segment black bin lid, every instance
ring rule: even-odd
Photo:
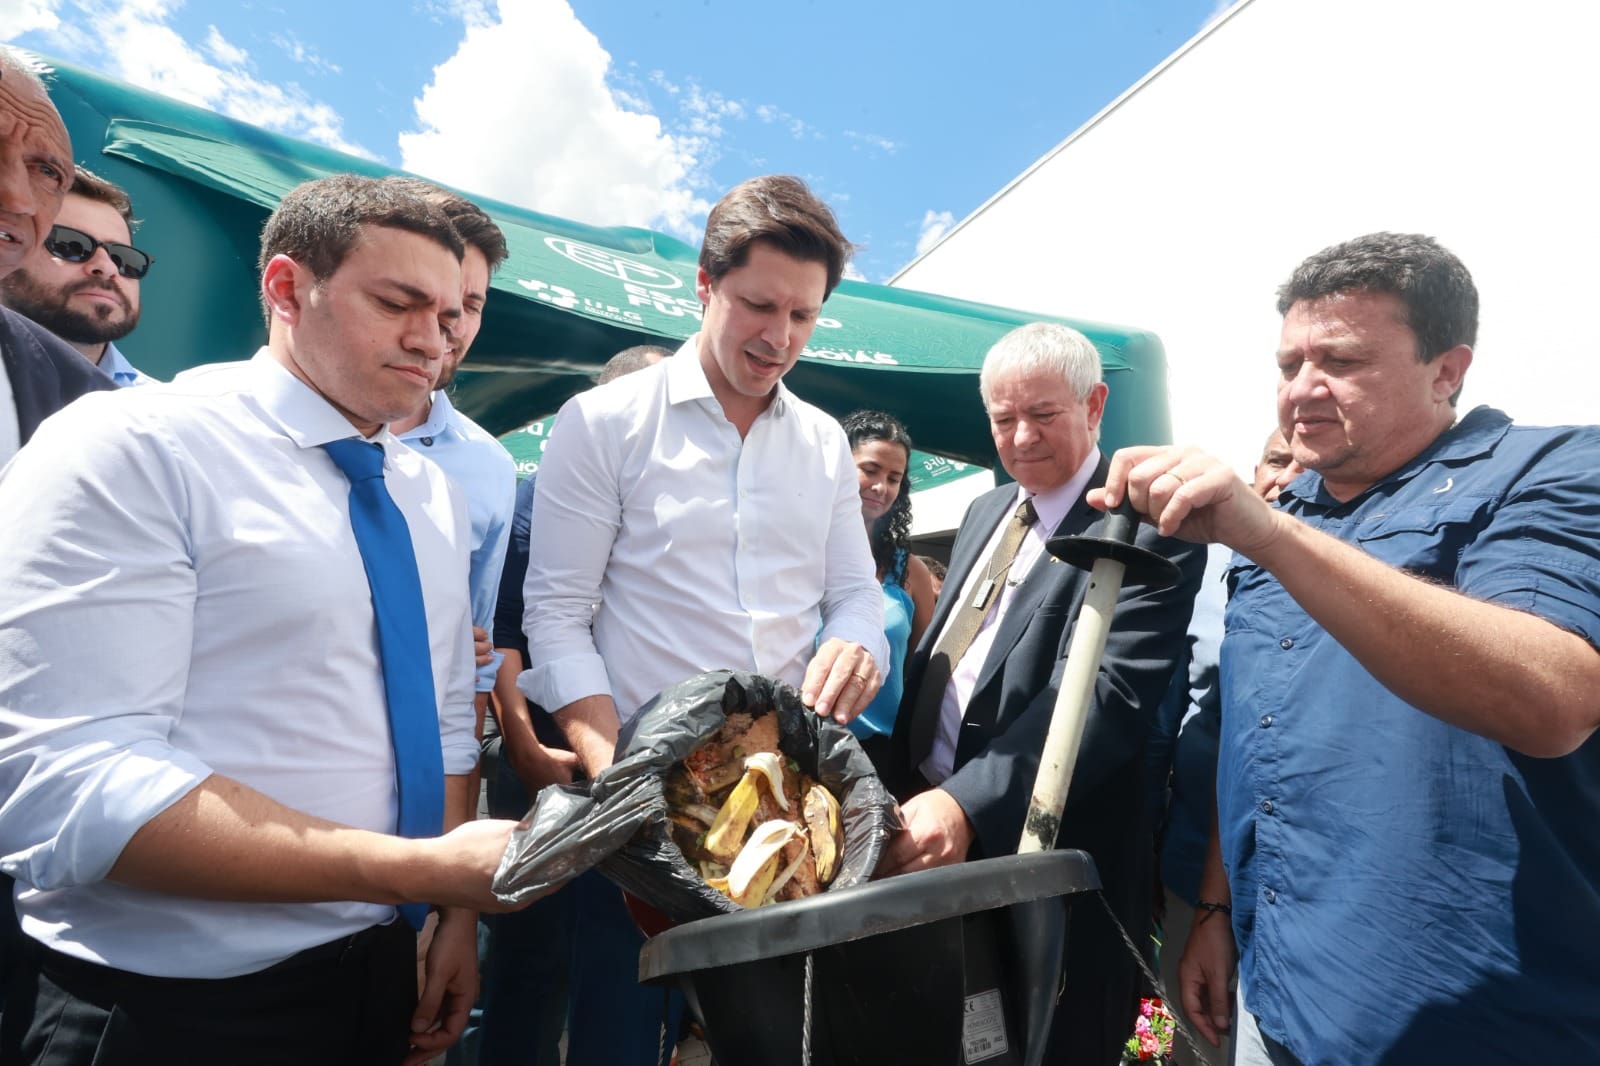
[[[675,927],[647,941],[640,955],[640,981],[644,981],[805,952],[915,926],[1019,903],[1099,889],[1100,881],[1092,860],[1081,850],[1054,850],[1045,852],[977,860],[899,876],[766,907],[710,917]]]

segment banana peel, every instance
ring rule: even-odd
[[[842,837],[840,826],[840,809],[836,798],[821,784],[813,784],[806,792],[803,802],[803,812],[815,862],[818,882],[825,885],[831,882],[837,871]]]
[[[759,906],[765,901],[776,877],[783,848],[802,831],[795,823],[782,819],[765,822],[753,831],[749,841],[739,852],[729,870],[726,893],[735,902],[748,907]]]
[[[775,796],[783,809],[789,809],[782,788],[782,768],[775,753],[765,752],[745,758],[745,773],[714,818],[705,840],[705,850],[719,861],[730,864],[740,851],[745,832],[755,815],[761,799],[759,782],[765,777],[770,792]]]

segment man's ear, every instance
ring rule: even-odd
[[[1473,360],[1473,350],[1465,344],[1454,347],[1436,357],[1431,364],[1435,371],[1433,386],[1435,402],[1445,402],[1456,396],[1462,390],[1465,375]]]
[[[277,254],[267,263],[262,276],[262,289],[270,317],[289,326],[297,325],[303,309],[303,304],[310,287],[310,272],[286,254]]]
[[[706,307],[709,302],[713,280],[707,271],[703,268],[697,268],[696,285],[696,293],[702,307]]]
[[[1105,406],[1109,391],[1108,386],[1103,382],[1098,382],[1091,389],[1085,401],[1088,428],[1092,431],[1098,429],[1104,414]]]

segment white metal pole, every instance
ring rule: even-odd
[[[1094,562],[1089,584],[1074,629],[1022,835],[1019,854],[1041,852],[1054,847],[1110,627],[1126,568],[1124,562],[1102,557]]]

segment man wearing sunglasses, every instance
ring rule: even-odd
[[[0,302],[54,333],[123,387],[152,383],[154,379],[133,367],[113,343],[132,333],[140,318],[140,282],[150,268],[152,257],[130,244],[133,213],[129,196],[118,186],[77,165],[72,186],[42,243],[13,274],[0,280]]]
[[[72,152],[68,135],[40,80],[11,49],[0,47],[0,279],[16,270],[39,245],[56,217],[72,178]],[[0,306],[0,466],[28,441],[42,420],[85,392],[114,388],[113,384],[45,329]]]

